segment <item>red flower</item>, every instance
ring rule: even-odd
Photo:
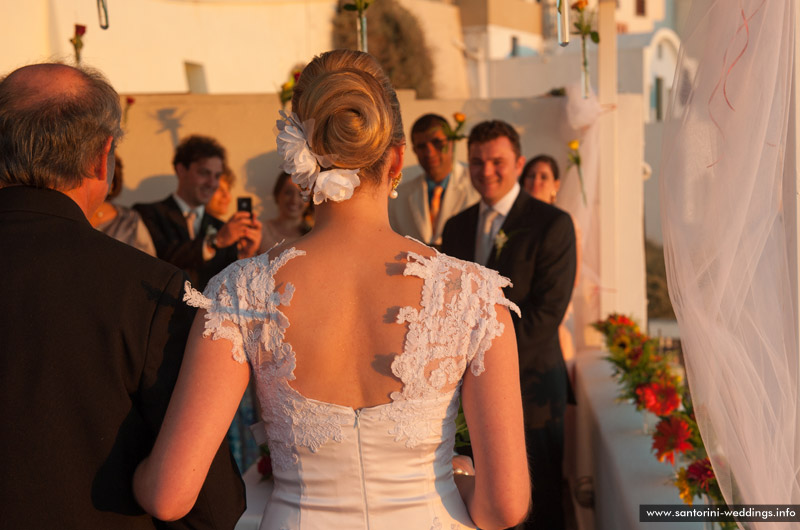
[[[301,71],[299,70],[295,70],[292,75],[295,83],[298,81],[301,74]]]
[[[83,36],[86,32],[86,26],[77,24],[75,26],[75,35],[79,37]]]
[[[657,425],[656,432],[653,436],[653,440],[652,449],[656,451],[656,455],[659,461],[663,462],[665,459],[674,465],[674,457],[675,453],[682,453],[692,448],[692,446],[688,441],[691,436],[691,432],[688,423],[680,418],[674,416],[667,419],[661,420]]]
[[[135,104],[135,98],[131,96],[127,96],[126,99],[126,105],[132,105],[134,102]]]
[[[696,482],[704,491],[708,492],[711,486],[710,481],[715,479],[715,475],[709,459],[705,458],[694,462],[687,468],[687,479]]]
[[[268,478],[272,476],[271,457],[265,453],[260,459],[257,464],[257,468],[259,472],[263,477]]]
[[[636,394],[639,399],[640,405],[646,409],[659,416],[666,416],[676,410],[680,404],[680,398],[674,386],[668,384],[656,383],[641,385],[636,389]]]
[[[612,324],[618,326],[634,326],[635,324],[633,321],[624,315],[618,315],[614,314],[609,319]]]

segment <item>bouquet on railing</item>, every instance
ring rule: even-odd
[[[642,333],[636,323],[626,315],[612,314],[604,320],[594,323],[593,327],[605,335],[608,354],[606,358],[613,366],[615,376],[621,388],[620,400],[629,400],[640,410],[646,410],[658,416],[659,420],[652,435],[652,448],[659,462],[667,461],[675,467],[676,456],[684,463],[677,468],[673,483],[678,487],[680,496],[684,503],[691,505],[695,497],[701,498],[706,495],[712,504],[726,505],[718,484],[697,425],[688,387],[680,373],[677,357],[674,352],[663,352],[659,350],[658,341]],[[722,528],[736,528],[735,523],[720,523]]]

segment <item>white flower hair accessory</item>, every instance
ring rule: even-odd
[[[340,202],[351,198],[355,189],[360,183],[357,169],[346,169],[338,168],[322,170],[333,166],[333,156],[313,154],[307,141],[312,135],[314,123],[313,119],[301,123],[296,113],[287,114],[281,109],[280,114],[282,118],[276,124],[279,131],[277,138],[277,150],[284,160],[280,168],[291,176],[292,181],[300,187],[304,199],[308,200],[313,189],[313,203],[318,205],[327,200]]]

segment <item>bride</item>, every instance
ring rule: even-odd
[[[340,49],[317,57],[305,68],[294,90],[293,114],[278,122],[278,150],[285,160],[283,167],[318,205],[315,229],[291,245],[281,245],[262,255],[235,263],[212,280],[203,294],[190,289],[185,298],[200,309],[193,325],[179,379],[153,451],[134,473],[134,490],[140,504],[157,519],[176,520],[191,509],[248,382],[248,361],[252,365],[273,465],[275,487],[262,521],[262,529],[339,528],[408,529],[505,528],[517,524],[526,514],[530,500],[515,339],[509,309],[518,309],[501,294],[508,281],[486,268],[451,258],[390,230],[387,201],[399,181],[405,146],[398,101],[388,79],[371,55]],[[453,472],[453,443],[460,396],[470,431],[475,470]]]

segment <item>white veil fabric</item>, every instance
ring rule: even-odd
[[[800,504],[800,443],[798,439],[798,354],[797,319],[789,254],[796,247],[786,239],[796,233],[783,208],[796,198],[785,194],[784,161],[794,162],[794,145],[788,142],[794,53],[794,0],[694,0],[682,44],[665,130],[661,174],[662,226],[670,295],[679,323],[688,379],[700,430],[725,499],[730,504]],[[790,527],[792,523],[753,522],[744,528],[773,530]],[[791,167],[787,178],[795,178]]]

